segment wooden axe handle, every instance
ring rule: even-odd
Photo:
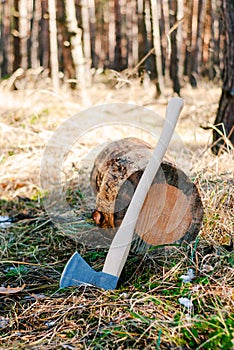
[[[183,107],[183,99],[175,97],[169,101],[166,112],[166,116],[162,132],[152,156],[141,178],[133,196],[123,220],[112,242],[106,257],[103,269],[103,272],[119,277],[128,256],[136,223],[148,191],[159,168],[173,134],[178,118]]]

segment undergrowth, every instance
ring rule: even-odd
[[[215,218],[205,217],[202,231],[196,242],[188,246],[177,246],[168,250],[152,247],[144,256],[138,256],[131,253],[121,275],[116,291],[105,291],[89,286],[63,289],[59,289],[59,281],[64,265],[73,252],[77,249],[94,269],[98,270],[102,268],[106,251],[101,249],[89,249],[77,243],[54,226],[44,211],[40,201],[19,200],[10,202],[2,201],[3,214],[15,214],[19,212],[25,216],[11,226],[0,230],[1,260],[0,267],[0,285],[12,288],[6,293],[0,293],[0,329],[1,349],[89,349],[233,349],[234,321],[233,307],[234,303],[234,254],[229,244],[211,244],[204,236],[208,230],[218,230],[220,215]],[[181,276],[185,275],[190,267],[195,272],[195,278],[190,282],[183,282]],[[180,303],[180,298],[186,298],[192,303],[190,308]],[[23,289],[14,294],[14,289],[21,286]]]
[[[145,254],[141,256],[130,254],[115,291],[106,291],[89,286],[82,286],[75,288],[59,289],[59,280],[64,267],[71,255],[77,250],[94,269],[101,271],[107,251],[103,249],[90,249],[80,244],[74,235],[67,235],[58,228],[54,226],[43,207],[42,195],[38,190],[35,174],[40,164],[42,145],[39,136],[47,142],[53,124],[60,125],[59,120],[46,109],[40,115],[27,109],[27,126],[22,126],[23,118],[19,119],[17,127],[22,129],[9,128],[15,123],[16,113],[6,113],[3,122],[10,125],[6,132],[6,139],[1,143],[5,153],[0,160],[2,168],[1,181],[0,215],[6,215],[13,218],[13,223],[5,228],[0,227],[0,349],[155,349],[175,349],[179,350],[194,349],[234,349],[234,259],[233,244],[234,204],[232,154],[225,154],[217,158],[213,157],[204,143],[198,150],[192,143],[194,179],[199,186],[204,208],[204,223],[196,241],[191,244],[165,248],[153,247]],[[182,119],[187,132],[192,132],[191,123],[198,127],[201,117],[203,123],[209,121],[217,109],[217,94],[210,94],[211,104],[207,105],[207,91],[202,94],[193,90],[186,101],[188,107]],[[71,189],[66,199],[73,205],[82,200],[83,192]],[[191,268],[195,277],[189,282],[184,282],[182,277],[188,273]],[[49,122],[46,127],[39,124],[41,119]],[[91,225],[90,218],[87,213],[86,225]],[[11,196],[14,191],[14,196],[12,200],[3,199]],[[25,164],[20,163],[22,159],[28,160]],[[12,142],[13,135],[19,136]],[[194,112],[194,102],[198,104]],[[194,94],[200,97],[194,99]]]

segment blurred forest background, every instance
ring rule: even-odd
[[[126,85],[135,77],[139,77],[142,84],[146,74],[156,86],[156,98],[163,92],[166,86],[172,86],[174,92],[180,95],[181,87],[188,83],[193,87],[197,87],[199,80],[204,79],[218,83],[224,78],[223,92],[216,120],[218,130],[214,130],[214,143],[220,138],[220,134],[224,133],[234,142],[233,126],[234,122],[233,111],[234,107],[233,94],[233,52],[234,12],[232,0],[201,0],[197,1],[189,0],[37,0],[1,0],[0,78],[12,77],[5,82],[9,89],[21,89],[26,87],[37,88],[39,82],[49,76],[52,88],[57,91],[64,82],[74,89],[84,90],[93,84],[96,75],[105,74],[110,71],[114,72],[118,86]],[[212,151],[217,154],[220,148],[215,144]],[[121,77],[119,72],[125,72]]]
[[[90,84],[91,75],[95,69],[112,69],[118,71],[128,69],[130,74],[135,74],[147,72],[151,79],[163,84],[163,77],[167,82],[172,79],[175,92],[179,93],[181,85],[184,79],[188,80],[192,85],[196,87],[198,75],[217,82],[220,78],[220,72],[223,68],[224,34],[220,5],[220,1],[214,0],[202,0],[198,1],[184,0],[64,0],[2,0],[1,11],[1,32],[0,73],[2,78],[10,75],[19,68],[25,71],[29,69],[37,70],[38,74],[42,73],[39,67],[50,70],[55,89],[58,83],[57,79],[77,79],[77,85]]]

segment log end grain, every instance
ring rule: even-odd
[[[174,243],[190,242],[195,239],[201,227],[203,219],[203,208],[198,189],[185,173],[170,161],[164,159],[157,173],[149,190],[140,213],[135,229],[134,242],[132,250],[139,253],[142,253],[147,250],[149,246],[156,246]],[[119,228],[135,190],[150,157],[152,152],[152,147],[139,139],[133,138],[127,138],[125,139],[116,141],[108,145],[98,156],[95,162],[92,173],[91,180],[92,185],[96,193],[96,209],[93,214],[93,218],[98,225],[103,228]]]

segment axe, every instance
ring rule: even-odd
[[[102,271],[96,271],[88,265],[86,261],[82,258],[78,252],[75,252],[66,265],[61,276],[60,283],[61,288],[86,284],[93,285],[108,290],[115,289],[120,275],[128,256],[136,223],[148,191],[159,168],[173,134],[179,115],[183,107],[183,99],[175,97],[169,101],[166,112],[166,117],[162,131],[156,147],[142,176],[135,191],[123,220],[118,230],[113,239],[106,257]]]

